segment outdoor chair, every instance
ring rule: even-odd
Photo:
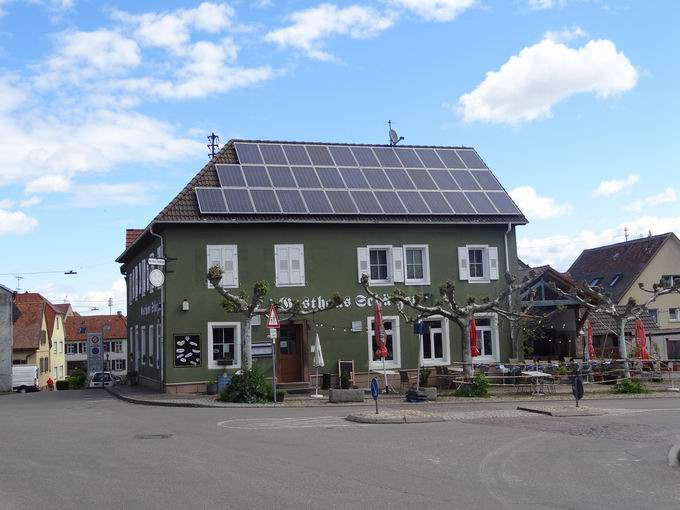
[[[400,392],[403,392],[405,385],[407,391],[411,389],[416,380],[417,376],[416,374],[411,375],[408,370],[399,370],[400,380]]]

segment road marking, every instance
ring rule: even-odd
[[[235,419],[222,421],[217,424],[220,427],[245,430],[261,430],[284,429],[310,428],[349,427],[364,426],[361,424],[350,422],[339,416],[323,416],[319,417],[272,418]]]

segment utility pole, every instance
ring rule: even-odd
[[[211,159],[215,157],[219,148],[219,136],[218,136],[213,132],[208,136],[207,137],[210,143],[206,146],[208,147],[210,151],[209,155]]]
[[[22,290],[20,286],[21,282],[24,278],[25,277],[19,276],[14,277],[17,279],[17,285],[16,292],[18,292]]]

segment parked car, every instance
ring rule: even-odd
[[[13,365],[12,370],[12,384],[13,390],[23,393],[36,391],[40,391],[38,375],[38,367],[31,365]]]
[[[89,388],[100,388],[104,386],[112,386],[116,383],[110,372],[94,372],[91,376],[89,384]]]

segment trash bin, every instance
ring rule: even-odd
[[[322,376],[322,385],[321,390],[326,390],[330,389],[331,385],[331,374],[329,373],[323,373]]]

